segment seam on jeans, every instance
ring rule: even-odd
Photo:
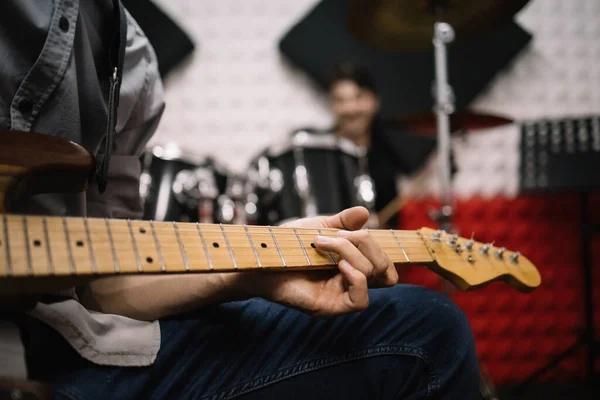
[[[236,385],[227,389],[201,397],[201,399],[220,400],[225,400],[234,398],[262,388],[292,377],[305,373],[315,371],[327,367],[366,358],[388,355],[410,356],[420,358],[425,364],[429,372],[429,380],[427,390],[427,397],[429,398],[435,389],[439,386],[438,377],[433,366],[424,352],[420,349],[408,346],[394,345],[381,345],[348,353],[308,360],[289,367],[283,368],[269,374],[257,377],[251,380]]]
[[[53,394],[53,399],[61,400],[63,398],[70,400],[88,400],[90,399],[75,387],[70,387],[68,388],[55,390]]]

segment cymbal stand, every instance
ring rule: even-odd
[[[446,46],[454,40],[454,30],[450,24],[438,21],[434,25],[434,36],[433,41],[435,53],[435,79],[434,94],[436,102],[435,109],[437,124],[437,139],[438,163],[440,182],[440,190],[439,195],[440,209],[430,213],[430,217],[436,221],[441,229],[449,233],[453,231],[452,224],[452,217],[454,209],[454,203],[452,194],[451,167],[450,157],[451,153],[450,130],[450,116],[454,111],[454,97],[452,89],[448,82],[448,71]],[[493,384],[488,376],[480,367],[480,391],[483,398],[487,400],[497,400]],[[448,281],[442,280],[442,290],[449,298],[454,289]]]
[[[434,37],[433,41],[435,52],[435,71],[436,77],[434,90],[436,102],[435,111],[437,122],[438,163],[440,182],[440,192],[439,196],[440,204],[440,208],[435,218],[439,224],[440,228],[448,232],[452,232],[452,226],[451,222],[453,211],[450,158],[450,120],[449,116],[454,112],[454,98],[452,89],[448,82],[448,74],[446,45],[450,43],[454,40],[454,30],[448,23],[442,22],[436,22],[434,26]]]
[[[438,210],[430,211],[430,218],[438,223],[440,229],[452,233],[452,217],[454,209],[452,191],[450,154],[451,150],[450,133],[450,116],[454,111],[454,97],[452,89],[448,82],[447,52],[445,47],[454,40],[454,29],[446,22],[436,22],[434,26],[434,36],[433,40],[435,55],[435,81],[433,91],[436,103],[434,108],[437,122],[437,141],[439,185],[439,196],[440,206]],[[453,289],[449,282],[442,280],[442,290],[447,296],[452,293]]]

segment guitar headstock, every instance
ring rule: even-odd
[[[491,242],[486,244],[454,235],[441,231],[423,227],[419,232],[425,244],[431,252],[436,264],[430,269],[451,281],[464,291],[475,289],[496,280],[504,281],[513,288],[522,292],[531,292],[541,284],[541,277],[537,269],[531,261],[517,251],[512,251],[502,247],[497,247]]]

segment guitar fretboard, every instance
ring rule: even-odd
[[[91,275],[150,273],[220,272],[265,269],[320,269],[336,267],[338,255],[316,250],[314,242],[317,235],[337,237],[337,229],[317,229],[157,222],[134,220],[6,215],[0,215],[0,277]],[[412,231],[370,230],[371,235],[395,264],[426,264],[434,261],[418,232]]]

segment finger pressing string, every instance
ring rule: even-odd
[[[338,267],[347,285],[347,292],[344,294],[345,298],[346,306],[349,310],[344,311],[357,311],[366,309],[369,304],[368,292],[367,277],[357,269],[353,268],[351,264],[345,260],[341,260],[338,265]]]

